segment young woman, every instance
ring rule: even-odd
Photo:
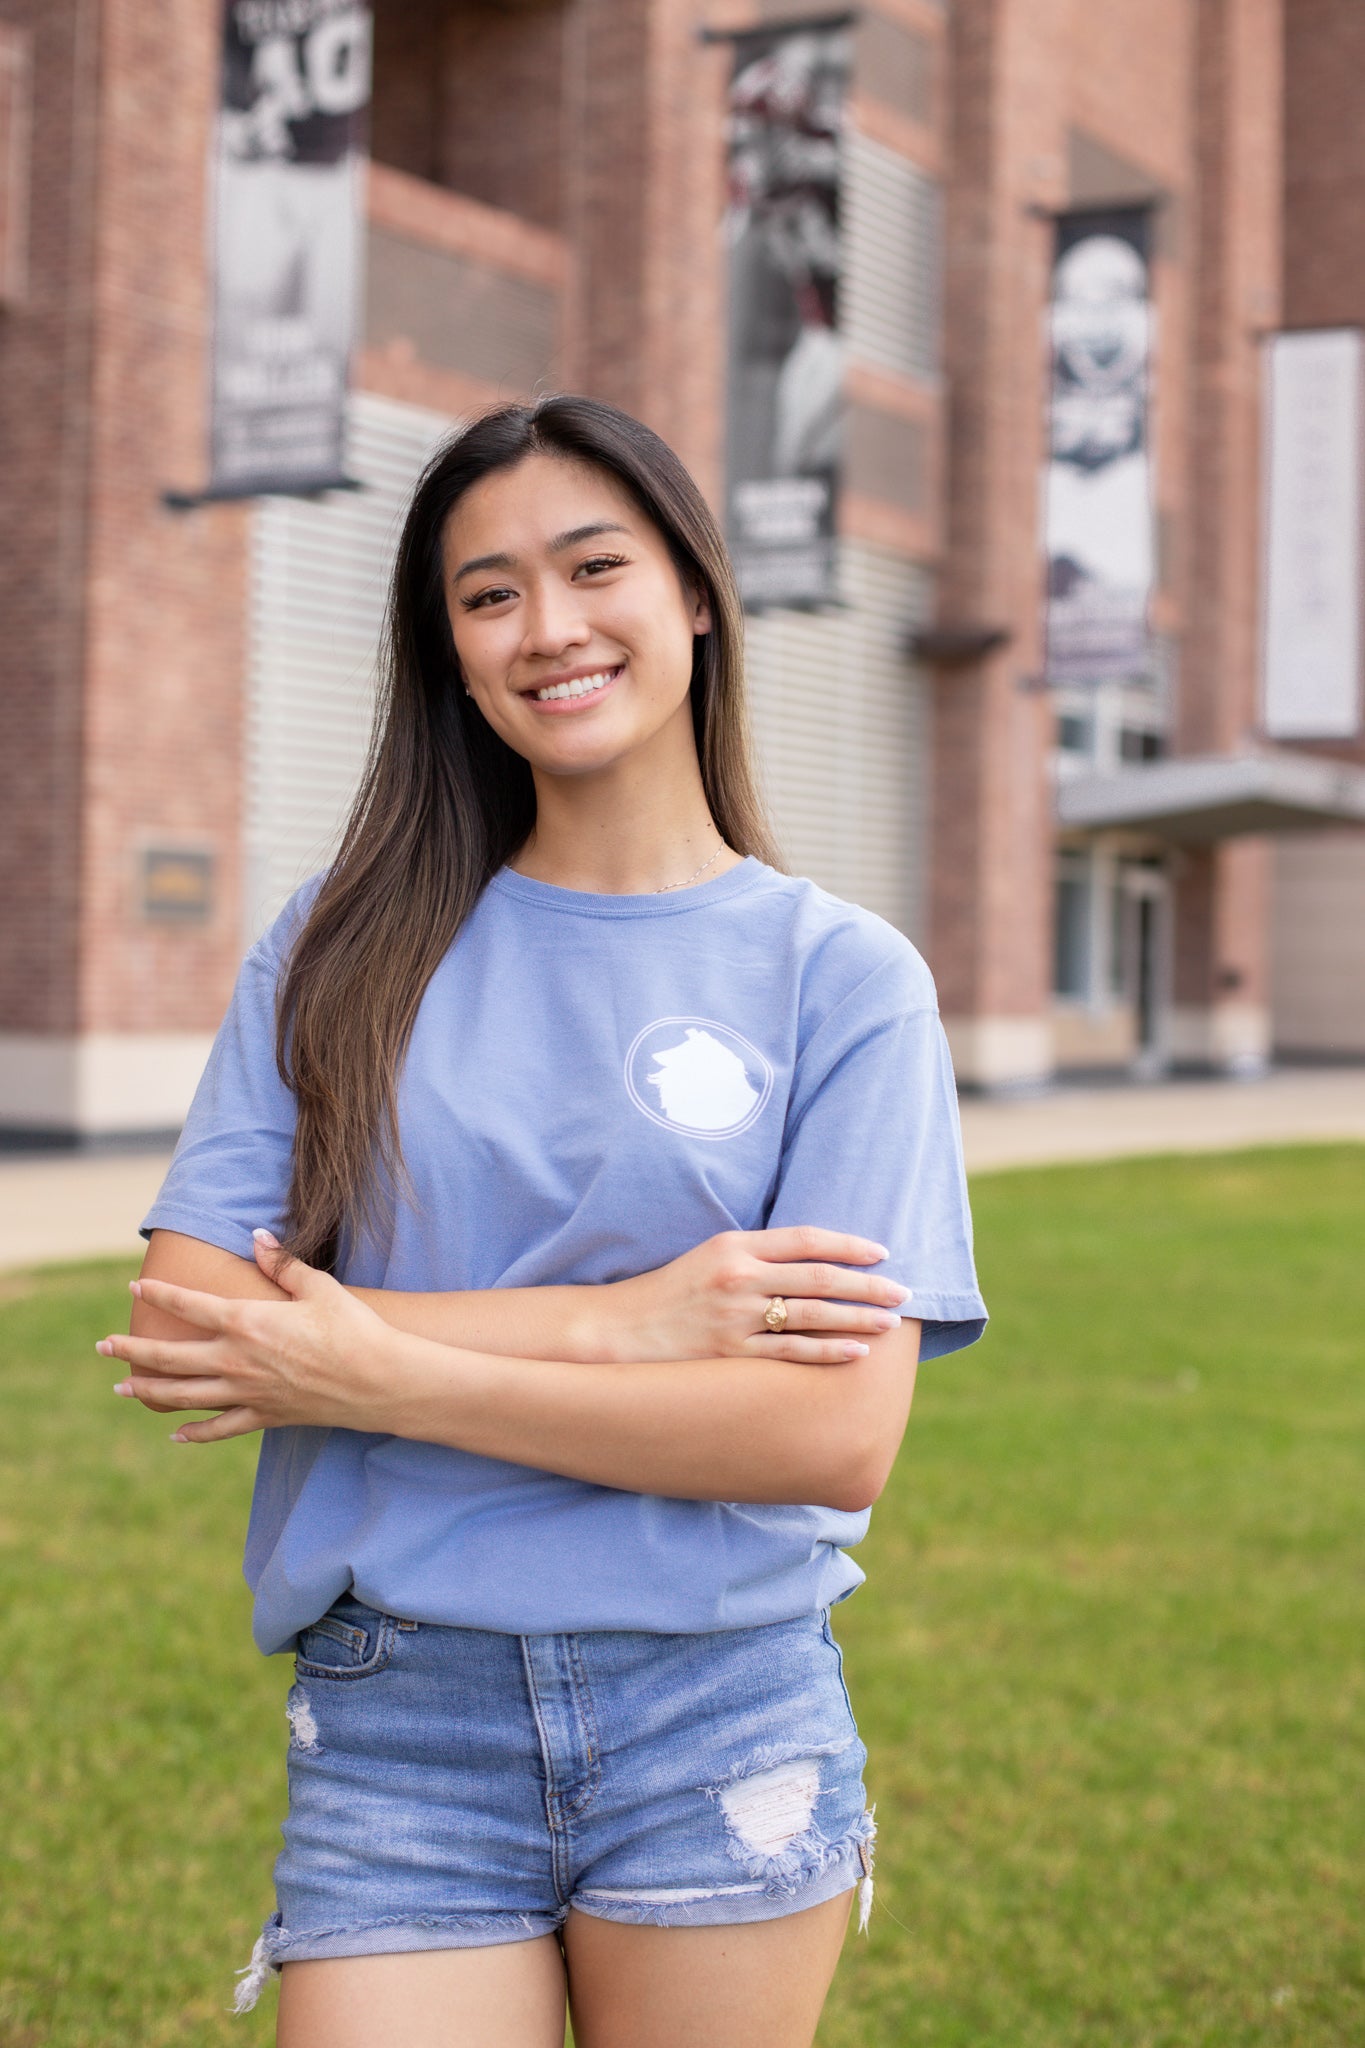
[[[980,1334],[952,1079],[927,972],[908,942],[876,918],[776,870],[752,778],[741,704],[741,619],[721,537],[692,479],[649,429],[601,403],[563,397],[481,418],[437,455],[415,493],[395,568],[382,719],[370,770],[338,857],[250,953],[165,1185],[143,1228],[151,1241],[129,1336],[100,1344],[132,1369],[117,1390],[159,1411],[214,1410],[174,1432],[180,1443],[265,1431],[246,1556],[262,1650],[297,1649],[279,1895],[238,2002],[282,1969],[279,2040],[290,2048],[559,2048],[568,1994],[578,2048],[800,2048],[811,2041],[857,1887],[870,1897],[872,1821],[828,1610],[862,1579],[851,1559],[906,1425],[917,1363]]]

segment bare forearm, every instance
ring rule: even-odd
[[[719,1233],[658,1269],[611,1282],[459,1291],[419,1291],[353,1286],[345,1290],[353,1300],[398,1333],[465,1350],[538,1360],[607,1363],[760,1356],[808,1365],[840,1364],[865,1350],[863,1339],[896,1325],[906,1291],[890,1278],[863,1270],[883,1257],[882,1247],[841,1233],[788,1226],[777,1230]],[[279,1290],[257,1264],[182,1234],[157,1230],[148,1253],[142,1277],[185,1285],[229,1299],[279,1299]],[[149,1305],[135,1310],[134,1331],[140,1335],[188,1336]],[[767,1308],[775,1294],[788,1302],[787,1326],[779,1333],[765,1326]]]
[[[718,1359],[626,1365],[577,1364],[456,1351],[401,1337],[390,1348],[390,1377],[374,1423],[379,1428],[623,1490],[695,1499],[817,1504],[857,1511],[879,1493],[904,1428],[913,1389],[917,1327],[911,1324],[893,1340],[882,1338],[867,1360],[826,1371],[764,1359]]]
[[[182,1441],[209,1442],[258,1429],[301,1424],[382,1433],[441,1444],[626,1491],[708,1500],[810,1503],[857,1511],[877,1496],[893,1461],[909,1414],[921,1325],[905,1317],[831,1368],[760,1355],[681,1358],[667,1351],[648,1363],[585,1362],[498,1355],[396,1331],[333,1279],[286,1257],[265,1233],[257,1233],[256,1262],[288,1298],[278,1301],[244,1299],[234,1270],[232,1297],[147,1274],[133,1289],[141,1307],[170,1322],[165,1332],[103,1338],[96,1348],[131,1365],[134,1375],[116,1390],[164,1413],[197,1408],[216,1412],[175,1432]]]
[[[579,1361],[611,1356],[605,1318],[598,1309],[599,1289],[589,1286],[548,1286],[532,1288],[439,1292],[417,1292],[361,1287],[347,1288],[395,1331],[447,1346],[502,1356]]]
[[[168,1279],[230,1299],[283,1300],[283,1291],[263,1273],[253,1260],[242,1258],[187,1235],[160,1229],[154,1231],[141,1270],[141,1279]],[[203,1333],[141,1299],[133,1300],[130,1327],[134,1335],[196,1339]]]

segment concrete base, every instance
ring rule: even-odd
[[[212,1044],[211,1033],[84,1034],[64,1036],[0,1033],[0,1133],[22,1142],[44,1145],[175,1132],[182,1123]]]
[[[1285,837],[1274,849],[1273,1002],[1277,1048],[1292,1047],[1295,1053],[1359,1060],[1365,1058],[1365,832],[1327,833]]]
[[[1172,1067],[1251,1078],[1266,1072],[1270,1064],[1272,1041],[1271,1015],[1268,1006],[1228,1003],[1208,1006],[1174,1006],[1169,1013],[1164,1049]]]
[[[955,1017],[943,1018],[959,1086],[966,1090],[998,1091],[1033,1088],[1051,1079],[1054,1065],[1053,1041],[1050,1021],[1040,1017]]]
[[[1139,1052],[1135,1015],[1132,1006],[1114,1001],[1100,1005],[1058,1000],[1053,1005],[1051,1017],[1054,1060],[1059,1071],[1073,1072],[1090,1069],[1122,1073],[1130,1067]]]

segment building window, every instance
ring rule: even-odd
[[[1121,760],[1126,763],[1140,763],[1153,761],[1164,757],[1167,751],[1166,735],[1159,731],[1124,726],[1119,732],[1119,751]]]
[[[1059,997],[1085,1001],[1090,995],[1090,950],[1091,890],[1088,866],[1083,857],[1062,855],[1058,866],[1055,894],[1054,953],[1054,992]]]
[[[1057,717],[1056,744],[1059,751],[1067,754],[1089,756],[1093,747],[1093,719],[1088,712],[1064,711]]]

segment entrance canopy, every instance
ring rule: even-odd
[[[1177,844],[1206,844],[1237,835],[1294,832],[1365,823],[1365,768],[1283,751],[1259,754],[1185,757],[1132,766],[1106,774],[1069,777],[1058,784],[1056,815],[1062,827],[1092,830],[1139,830]]]

